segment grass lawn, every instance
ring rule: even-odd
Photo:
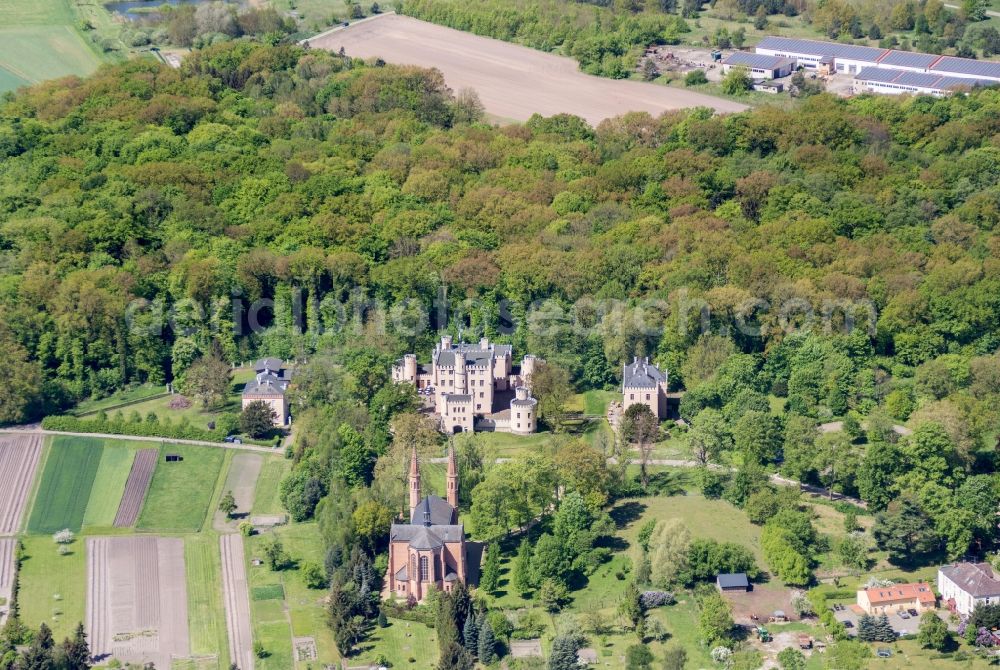
[[[102,456],[104,441],[99,439],[59,436],[54,438],[45,461],[42,477],[28,523],[28,530],[33,533],[53,533],[67,527],[75,532],[81,529],[95,478]]]
[[[273,668],[306,668],[306,662],[292,664],[291,655],[291,637],[314,637],[320,657],[313,666],[335,663],[338,659],[332,634],[326,624],[326,617],[322,601],[327,591],[306,589],[297,568],[273,573],[267,566],[250,566],[248,568],[248,581],[252,592],[256,588],[280,584],[284,591],[284,599],[251,600],[251,612],[255,640],[260,640],[272,656],[258,661],[257,667],[266,670]],[[260,547],[265,540],[275,536],[280,539],[285,549],[299,566],[306,560],[322,564],[324,556],[322,541],[315,523],[305,523],[278,527],[271,532],[249,538],[247,544],[248,558],[260,555]]]
[[[137,529],[147,531],[170,532],[196,532],[202,529],[209,511],[209,507],[218,487],[220,475],[226,454],[222,448],[215,448],[173,444],[168,446],[161,446],[157,465],[151,485],[137,523]],[[168,453],[182,455],[182,462],[164,463],[164,455]]]
[[[364,644],[356,665],[360,665],[364,662],[373,662],[377,656],[382,655],[396,668],[410,667],[421,668],[429,668],[434,666],[438,659],[436,635],[434,629],[417,622],[388,618],[388,628],[374,628],[371,636]],[[415,662],[410,662],[411,657]]]
[[[117,392],[107,397],[96,400],[85,400],[76,406],[73,413],[78,416],[84,416],[96,413],[100,411],[126,403],[135,403],[166,392],[166,388],[161,385],[153,385],[145,384],[131,389]]]
[[[278,11],[283,14],[287,14],[294,8],[303,30],[307,32],[316,32],[348,17],[346,5],[342,0],[271,0],[270,4]],[[363,8],[367,10],[370,3],[366,3]],[[385,8],[389,9],[390,5],[385,3]]]
[[[143,419],[150,413],[156,414],[160,422],[170,421],[175,424],[185,419],[193,426],[206,429],[208,423],[215,420],[222,413],[239,413],[241,409],[241,395],[246,382],[253,378],[253,370],[239,369],[234,371],[229,395],[224,405],[208,409],[203,409],[198,401],[192,400],[191,406],[183,409],[170,409],[171,396],[157,397],[116,410],[107,412],[110,417],[120,410],[126,418],[133,412],[137,412]]]
[[[112,527],[137,449],[142,448],[142,444],[131,443],[109,439],[105,444],[85,513],[83,522],[85,527]],[[154,446],[146,442],[145,448]]]
[[[34,630],[44,621],[52,630],[57,643],[73,633],[78,623],[83,621],[85,614],[86,567],[84,539],[79,537],[70,547],[70,553],[62,556],[57,553],[57,546],[49,536],[30,536],[22,538],[25,548],[25,557],[20,574],[20,602],[22,622]]]
[[[281,504],[279,496],[279,484],[291,467],[291,461],[279,456],[266,458],[257,481],[254,497],[253,514],[257,515],[274,514],[281,514],[285,512]]]
[[[185,561],[187,584],[189,626],[192,654],[196,656],[218,654],[218,668],[229,668],[228,641],[222,597],[221,562],[218,536],[213,533],[203,533],[184,537]]]
[[[0,73],[0,91],[9,90],[26,82],[34,83],[67,75],[85,75],[95,71],[102,59],[78,31],[75,25],[76,18],[68,0],[4,0],[0,5],[0,69],[4,74]]]

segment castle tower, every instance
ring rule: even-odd
[[[403,356],[404,370],[404,380],[409,382],[416,383],[417,377],[417,359],[415,354],[407,354]]]
[[[414,446],[411,453],[411,460],[409,474],[409,498],[410,518],[412,519],[414,512],[420,501],[421,496],[420,485],[420,475],[416,448]]]
[[[455,509],[457,515],[458,503],[458,473],[454,446],[450,442],[449,447],[447,477],[447,502]]]
[[[466,361],[464,353],[459,352],[454,355],[455,367],[455,385],[454,392],[457,394],[468,394]]]

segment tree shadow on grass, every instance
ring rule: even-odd
[[[630,500],[616,506],[609,511],[609,515],[614,522],[619,531],[640,518],[647,508],[645,504],[632,500]]]

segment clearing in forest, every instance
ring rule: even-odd
[[[467,88],[476,90],[487,112],[501,118],[522,121],[537,113],[547,116],[563,113],[575,114],[595,125],[605,119],[633,111],[647,111],[655,116],[667,110],[702,106],[721,112],[734,112],[746,109],[746,105],[694,91],[643,82],[602,78],[582,73],[572,59],[394,14],[387,14],[309,39],[310,46],[335,51],[343,47],[348,56],[366,58],[380,57],[388,62],[414,65],[441,70],[448,86],[456,92]]]

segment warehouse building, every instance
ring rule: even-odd
[[[731,55],[722,62],[723,73],[727,73],[735,67],[743,67],[747,69],[751,77],[755,79],[774,79],[789,76],[796,67],[796,61],[789,58],[737,51]]]
[[[997,85],[996,81],[945,76],[935,73],[925,73],[900,70],[876,68],[865,68],[855,76],[855,92],[866,92],[886,94],[927,94],[940,96],[981,86]]]
[[[868,84],[858,82],[874,92],[889,93],[922,92],[941,94],[960,90],[965,86],[972,87],[1000,83],[1000,62],[979,60],[939,55],[819,41],[770,36],[763,39],[755,48],[755,54],[794,60],[799,66],[826,74],[844,74],[857,76],[865,70]],[[909,77],[902,74],[889,75],[873,75],[869,70],[876,69],[933,76],[938,79],[926,77]],[[954,84],[951,78],[967,80],[964,84]]]

